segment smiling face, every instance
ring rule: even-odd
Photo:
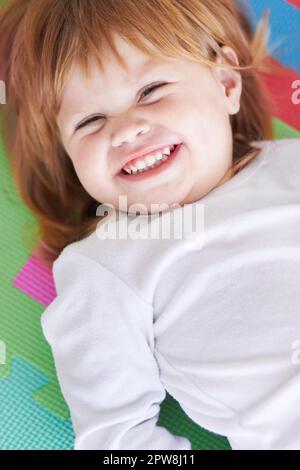
[[[205,65],[179,58],[154,59],[144,54],[115,34],[117,48],[129,69],[125,71],[107,49],[105,54],[104,75],[91,57],[92,74],[90,81],[86,81],[79,67],[75,64],[63,92],[62,102],[57,121],[64,147],[72,162],[78,177],[85,190],[97,201],[110,204],[119,209],[119,196],[127,196],[127,206],[141,204],[141,213],[145,206],[150,213],[151,204],[185,204],[201,199],[204,195],[230,178],[232,161],[232,134],[229,116],[238,112],[241,90],[241,78],[238,72],[211,68]],[[156,150],[180,143],[178,150],[154,170],[148,170],[138,176],[126,174],[121,169],[131,157],[147,154],[156,155]],[[225,46],[224,51],[237,61],[235,53]]]

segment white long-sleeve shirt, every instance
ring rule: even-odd
[[[168,239],[150,237],[142,239],[104,237],[109,228],[120,228],[120,223],[140,221],[140,233],[150,233],[149,228],[167,220],[167,211],[149,219],[120,212],[117,220],[109,219],[83,240],[67,246],[54,263],[53,272],[57,296],[41,315],[42,330],[51,347],[62,393],[69,407],[75,435],[75,449],[192,449],[188,438],[173,435],[166,429],[156,424],[161,404],[168,391],[192,420],[208,430],[227,437],[232,449],[300,449],[300,138],[260,142],[262,149],[259,155],[234,177],[192,204],[193,208],[202,208],[203,219],[194,238]],[[170,226],[181,219],[183,208],[175,208]]]

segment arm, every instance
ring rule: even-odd
[[[57,296],[41,315],[41,324],[44,335],[51,347],[61,391],[68,405],[75,435],[74,450],[93,449],[99,450],[126,449],[191,449],[191,445],[187,438],[172,435],[167,429],[156,425],[160,409],[160,404],[167,394],[160,381],[158,365],[153,354],[152,321],[152,306],[143,300],[129,287],[108,270],[88,257],[70,251],[60,256],[54,263],[53,270]]]

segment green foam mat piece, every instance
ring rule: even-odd
[[[70,419],[64,420],[54,415],[49,411],[36,403],[32,398],[32,393],[35,389],[46,386],[49,381],[46,376],[37,369],[20,357],[14,357],[12,364],[10,376],[4,380],[0,380],[0,398],[1,402],[9,412],[1,416],[0,438],[1,448],[5,450],[45,450],[49,449],[54,450],[69,449],[73,448],[74,435]]]

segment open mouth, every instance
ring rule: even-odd
[[[154,164],[149,167],[144,168],[140,169],[133,173],[129,173],[122,169],[118,174],[118,176],[127,180],[138,181],[150,177],[154,176],[158,174],[168,168],[173,161],[177,155],[180,148],[182,144],[181,143],[173,146],[171,150],[169,155],[163,155],[162,160],[157,160]]]

